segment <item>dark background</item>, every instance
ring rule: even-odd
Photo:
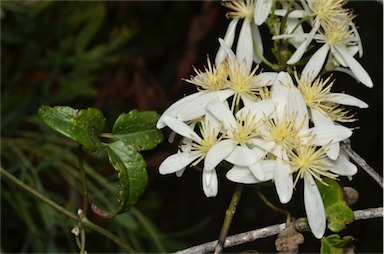
[[[111,1],[89,2],[1,1],[1,107],[2,167],[61,204],[74,211],[81,206],[81,198],[77,193],[79,187],[76,176],[76,159],[71,157],[77,145],[53,133],[36,115],[39,105],[66,105],[76,108],[96,107],[106,115],[109,130],[118,115],[131,109],[152,110],[162,113],[169,105],[181,97],[194,91],[194,87],[180,80],[193,74],[192,65],[202,69],[208,53],[213,60],[218,47],[217,38],[224,36],[228,21],[225,17],[225,9],[219,2],[177,1],[139,2],[127,1],[115,2]],[[111,222],[90,215],[91,219],[102,225],[129,242],[138,250],[145,252],[173,251],[217,239],[226,210],[235,186],[224,178],[220,177],[218,197],[208,199],[204,196],[201,185],[201,173],[188,169],[180,179],[173,175],[159,176],[158,166],[167,156],[176,152],[177,144],[170,145],[166,141],[154,150],[144,153],[148,165],[149,185],[135,208],[145,217],[150,227],[129,212]],[[355,20],[363,42],[364,54],[359,61],[371,76],[375,86],[370,89],[343,74],[334,74],[337,80],[333,91],[344,91],[361,99],[369,104],[370,108],[362,110],[351,108],[359,120],[354,126],[358,126],[351,139],[353,148],[374,168],[382,175],[383,152],[383,8],[381,3],[374,1],[353,1],[347,4],[357,15]],[[77,252],[73,237],[69,232],[74,223],[22,192],[3,178],[1,184],[1,247],[3,252]],[[234,218],[229,235],[284,222],[284,217],[267,208],[251,188],[246,188]],[[383,253],[382,218],[353,222],[340,235],[353,235],[357,253]],[[340,182],[342,186],[351,186],[360,192],[360,200],[351,208],[355,210],[382,206],[383,191],[364,171],[360,170],[350,183],[344,179]],[[89,166],[95,173],[108,180],[113,189],[116,185],[113,169],[105,163],[105,158],[100,155],[87,158]],[[90,252],[119,252],[118,248],[108,240],[88,232],[86,249]],[[225,250],[230,253],[253,249],[262,253],[275,251],[273,237]],[[302,187],[299,183],[291,203],[281,208],[289,209],[294,217],[305,217],[302,198]],[[321,244],[309,233],[304,233],[305,243],[300,246],[300,252],[318,252]],[[94,200],[108,199],[102,202],[107,206],[113,204],[115,196],[101,186],[98,193],[92,193]],[[279,204],[273,187],[265,187],[265,192],[272,202]],[[267,27],[262,26],[261,33],[268,33]],[[264,39],[265,49],[271,43]],[[158,240],[164,247],[159,249]]]

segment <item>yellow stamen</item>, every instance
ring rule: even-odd
[[[321,178],[322,176],[327,177],[333,179],[337,179],[338,175],[328,171],[335,165],[331,161],[327,159],[326,151],[324,147],[318,148],[309,143],[307,144],[297,144],[295,148],[289,153],[289,162],[292,168],[291,173],[297,172],[297,173],[294,183],[295,186],[299,178],[303,178],[306,172],[310,173],[314,178],[325,184]]]
[[[196,85],[199,90],[219,91],[225,87],[227,81],[228,73],[227,65],[223,63],[224,64],[221,64],[217,67],[211,64],[209,57],[207,57],[207,67],[204,67],[204,72],[200,70],[197,70],[194,66],[194,70],[197,75],[194,77],[189,78],[191,79],[183,79],[187,82]]]
[[[227,13],[226,17],[232,19],[237,19],[235,18],[242,19],[246,19],[250,22],[253,18],[254,14],[255,3],[254,0],[246,0],[245,2],[242,0],[234,0],[232,1],[227,1],[223,2],[223,5],[227,8],[231,10]]]

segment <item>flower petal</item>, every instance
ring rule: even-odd
[[[314,108],[311,110],[312,120],[313,122],[316,127],[323,126],[324,128],[328,128],[330,126],[334,126],[334,124],[331,118],[327,115],[323,113],[324,112]],[[340,147],[339,141],[328,145],[326,153],[329,158],[333,160],[336,160],[339,155]]]
[[[239,19],[235,19],[231,20],[228,26],[226,33],[224,37],[225,44],[228,45],[229,48],[232,47],[234,41],[236,29]],[[227,57],[225,51],[222,46],[220,46],[215,58],[215,65],[217,66]]]
[[[163,175],[165,174],[169,174],[174,173],[183,169],[194,161],[202,155],[200,154],[193,154],[186,152],[179,152],[168,157],[160,164],[159,169],[159,173]]]
[[[306,51],[314,36],[316,32],[319,28],[320,26],[320,22],[315,22],[313,25],[312,29],[308,35],[307,39],[300,45],[291,57],[287,62],[287,64],[292,65],[296,63],[301,59],[303,55]]]
[[[292,196],[293,192],[293,178],[291,174],[290,173],[290,165],[286,162],[278,158],[277,158],[275,163],[274,172],[274,178],[276,189],[277,192],[281,203],[285,204],[289,202]]]
[[[240,31],[236,49],[236,54],[239,64],[242,64],[245,60],[248,72],[250,71],[252,66],[253,60],[253,53],[250,54],[250,52],[253,52],[253,42],[250,23],[246,20],[244,20]]]
[[[339,126],[333,125],[335,126],[316,126],[311,128],[306,131],[300,131],[299,134],[300,135],[303,142],[306,143],[310,140],[311,140],[313,144],[319,146],[323,146],[327,144],[330,144],[342,141],[348,138],[352,135],[352,131],[349,129],[343,126]]]
[[[271,10],[273,1],[267,0],[257,0],[255,1],[254,20],[255,24],[259,26],[263,24],[267,18]]]
[[[260,161],[260,157],[258,154],[257,156],[258,150],[262,151],[260,153],[264,153],[261,149],[256,150],[252,149],[252,150],[247,147],[243,146],[236,146],[233,150],[225,159],[227,161],[232,164],[240,166],[249,166],[256,163],[259,159]]]
[[[273,84],[278,76],[278,73],[274,72],[261,72],[263,73],[259,73],[256,77],[256,83],[255,87],[260,87],[269,86]]]
[[[203,170],[202,179],[203,190],[207,198],[208,197],[213,197],[217,195],[218,191],[218,178],[216,172],[216,170],[206,171],[208,170]]]
[[[290,88],[287,107],[287,113],[292,115],[293,114],[297,115],[296,116],[295,123],[296,128],[308,128],[308,111],[306,103],[302,95],[299,91],[295,86],[291,86]]]
[[[274,109],[274,104],[272,100],[270,99],[265,99],[260,101],[251,103],[241,109],[236,113],[236,117],[245,119],[246,115],[250,115],[255,118],[255,122],[256,121],[270,115],[271,115]]]
[[[166,125],[163,120],[163,116],[167,116],[176,117],[179,111],[186,105],[194,101],[201,96],[205,96],[203,95],[208,92],[204,91],[202,92],[198,92],[187,96],[179,100],[174,103],[164,111],[162,115],[158,121],[156,127],[159,129],[164,128]]]
[[[258,54],[259,52],[259,54],[263,55],[263,44],[262,40],[258,26],[253,23],[251,25],[251,29],[254,42],[254,46],[258,48],[254,50],[253,55],[253,60],[258,64],[262,62],[262,60],[260,56]],[[256,50],[258,50],[258,52],[258,53],[257,54]]]
[[[192,128],[180,120],[173,117],[167,116],[163,116],[163,120],[166,125],[181,136],[186,137],[192,139],[196,139],[194,140],[198,141],[202,139],[196,134]]]
[[[271,180],[273,177],[274,168],[275,162],[274,160],[264,160],[260,162],[261,164],[261,169],[263,170],[264,174],[264,179],[262,182],[261,180],[256,178],[254,174],[252,173],[248,167],[235,166],[230,170],[227,172],[226,176],[228,180],[239,183],[250,184],[258,183]]]
[[[323,202],[320,193],[312,176],[310,173],[306,172],[304,178],[304,203],[306,212],[308,219],[308,223],[311,230],[315,237],[319,239],[323,237],[325,231],[326,225],[326,217]]]
[[[226,178],[231,181],[234,182],[238,183],[251,184],[258,183],[259,181],[253,174],[249,169],[248,167],[234,166],[233,167],[233,168],[226,173]]]
[[[209,103],[206,108],[207,110],[208,111],[222,123],[225,129],[234,129],[236,125],[236,121],[235,118],[229,108],[225,103],[224,103],[216,101]]]
[[[317,77],[321,70],[329,51],[329,45],[325,43],[322,47],[315,52],[307,63],[302,72],[302,78],[304,78],[312,81]]]
[[[346,48],[335,44],[334,49],[346,63],[353,73],[360,82],[368,87],[372,88],[373,84],[372,80],[367,72],[355,58],[349,54]]]
[[[341,93],[330,93],[326,95],[325,96],[325,101],[330,102],[341,104],[343,105],[354,106],[361,108],[368,108],[368,104],[367,104],[363,101],[357,98],[347,94]]]
[[[189,102],[183,105],[181,109],[179,110],[177,114],[177,118],[183,121],[187,121],[194,120],[206,114],[206,106],[209,102],[214,101],[219,101],[221,102],[225,100],[229,97],[235,93],[231,90],[227,89],[228,90],[214,91],[208,91],[198,97],[195,98],[195,100]],[[204,92],[199,92],[202,93]]]
[[[219,38],[218,41],[219,39],[220,46],[223,50],[224,58],[226,58],[228,57],[230,62],[232,63],[234,62],[236,57],[234,53],[231,48],[232,47],[228,45],[223,39]]]
[[[250,166],[249,167],[249,168],[254,176],[259,180],[262,181],[264,181],[265,177],[265,174],[262,167],[260,162],[256,162],[256,163]]]
[[[331,171],[339,175],[348,176],[352,176],[356,174],[358,170],[356,165],[350,162],[349,157],[342,151],[341,150],[339,157],[335,162],[335,164],[332,168]]]
[[[204,163],[204,170],[212,170],[234,150],[235,146],[235,145],[232,140],[222,140],[211,147],[206,156]]]

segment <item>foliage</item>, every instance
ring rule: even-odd
[[[353,236],[346,236],[342,238],[341,239],[339,235],[335,234],[322,238],[321,243],[322,243],[320,253],[332,253],[339,254],[344,253],[346,252],[346,248],[350,246],[353,240]]]
[[[339,232],[344,229],[347,223],[351,223],[353,221],[354,217],[352,209],[348,206],[344,198],[343,190],[336,181],[328,178],[324,179],[325,184],[317,182],[317,185],[322,196],[324,204],[326,214],[328,218],[328,227],[331,231],[335,232]]]
[[[147,33],[146,27],[152,25],[141,18],[153,11],[133,2],[127,9],[125,3],[87,2],[64,2],[1,1],[2,32],[1,36],[2,60],[1,154],[2,166],[41,193],[74,212],[81,206],[81,176],[78,168],[77,145],[65,138],[48,131],[37,114],[40,104],[57,105],[63,104],[78,107],[95,105],[110,116],[134,107],[144,110],[162,110],[139,102],[134,93],[137,89],[108,98],[108,103],[103,97],[123,70],[131,76],[135,74],[134,57],[144,51],[149,55],[160,55],[163,50],[179,40],[174,34],[165,41],[161,37]],[[103,146],[104,138],[97,137],[104,128],[104,124],[112,129],[113,122],[104,119],[99,109],[91,108],[79,112],[69,107],[52,107],[44,106],[38,111],[50,126],[80,143],[91,152],[100,151],[92,157],[86,156],[84,163],[90,200],[107,211],[121,212],[130,208],[137,200],[147,182],[144,159],[137,151],[153,149],[162,139],[162,133],[151,130],[158,115],[154,112],[141,113],[134,110],[121,116],[116,122],[110,145]],[[70,232],[74,222],[58,213],[50,207],[32,198],[2,178],[2,222],[5,218],[13,224],[2,224],[2,250],[8,252],[78,252],[73,236]],[[160,234],[148,217],[136,208],[120,215],[108,222],[95,218],[112,232],[125,239],[139,252],[164,251],[164,242],[159,241]],[[136,178],[126,168],[131,159],[140,161],[142,187],[137,190],[124,190],[120,196],[132,192],[117,210],[115,201],[119,179],[121,189]],[[117,247],[111,242],[99,241],[97,236],[91,233],[88,237],[89,251],[118,251]],[[117,177],[113,169],[103,161],[109,156],[117,170],[126,170]],[[145,41],[159,42],[157,48],[139,44],[144,38],[153,36]],[[130,128],[129,121],[141,122],[140,131]],[[132,147],[128,154],[120,153],[119,146]],[[170,22],[162,31],[171,35]],[[150,137],[144,143],[139,143],[142,137]],[[154,4],[161,8],[165,8],[166,3]],[[174,240],[169,246],[182,244]],[[125,8],[126,14],[115,14]],[[189,10],[184,7],[184,15],[188,16]],[[150,101],[143,95],[140,101]],[[120,179],[130,176],[129,182]],[[141,86],[145,90],[149,86]]]

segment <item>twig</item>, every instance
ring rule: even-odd
[[[281,214],[284,214],[286,217],[286,226],[288,227],[290,224],[291,220],[291,216],[289,212],[283,209],[277,207],[269,201],[261,191],[259,186],[255,185],[254,187],[258,195],[263,202],[269,207],[273,210]]]
[[[229,229],[234,215],[238,204],[240,200],[244,186],[242,185],[238,185],[233,195],[229,206],[226,212],[225,218],[222,227],[215,249],[215,254],[219,254],[222,253],[223,247],[228,234]]]
[[[382,189],[383,187],[383,177],[378,174],[372,167],[370,167],[364,159],[352,149],[349,143],[345,144],[342,144],[341,146],[342,148],[349,156],[351,158],[365,171],[379,184]]]
[[[78,156],[80,173],[81,177],[83,192],[83,207],[82,212],[85,216],[87,214],[88,204],[88,194],[87,189],[86,178],[83,161],[83,157],[82,153],[83,153],[82,149],[82,145],[79,145],[78,150]]]
[[[275,235],[279,233],[284,229],[286,224],[280,224],[269,226],[263,228],[250,231],[242,233],[227,237],[225,242],[224,247],[230,247],[242,244],[253,241],[257,239],[266,238]],[[361,210],[354,211],[354,220],[363,220],[367,219],[383,217],[383,206],[378,208],[372,208]],[[213,251],[217,243],[217,240],[209,242],[176,252],[174,254],[181,254],[204,253]],[[307,222],[301,221],[297,226],[300,230],[308,229],[308,225]]]

